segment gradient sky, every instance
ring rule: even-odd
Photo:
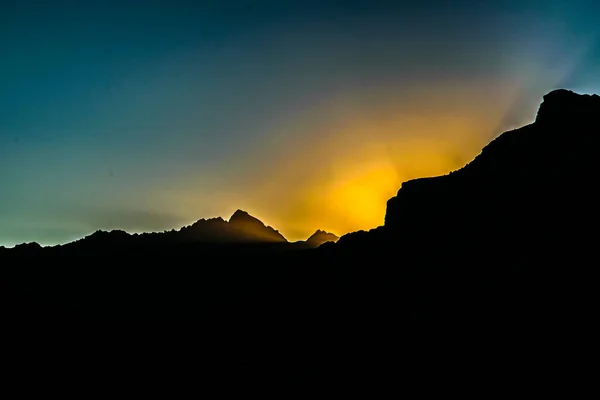
[[[447,173],[471,160],[486,143],[503,131],[531,122],[544,93],[560,87],[587,93],[600,92],[600,6],[597,1],[326,1],[256,1],[4,0],[0,10],[0,246],[33,241],[46,245],[68,242],[99,229],[124,229],[131,232],[171,230],[205,217],[229,216],[239,207],[278,229],[290,240],[305,239],[318,228],[339,234],[383,225],[385,203],[406,179]]]

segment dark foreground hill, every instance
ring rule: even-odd
[[[546,95],[533,124],[497,136],[470,164],[448,175],[405,182],[396,196],[388,201],[384,225],[370,231],[353,233],[314,249],[276,251],[264,243],[203,242],[179,240],[121,246],[107,245],[49,248],[31,246],[2,251],[3,314],[14,319],[60,321],[161,321],[164,329],[193,334],[195,346],[222,361],[243,365],[291,365],[312,368],[328,365],[368,365],[415,369],[434,364],[449,371],[462,362],[490,366],[512,361],[513,370],[525,360],[551,363],[565,354],[567,341],[572,349],[582,344],[595,322],[598,275],[595,230],[598,225],[598,147],[600,98],[559,90]],[[284,241],[276,231],[260,228],[270,242]],[[252,230],[258,225],[245,219],[244,229]]]

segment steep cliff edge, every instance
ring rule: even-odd
[[[369,234],[351,235],[341,238],[339,244],[347,243],[351,236],[356,243],[373,241],[376,234],[379,239],[413,241],[419,237],[421,245],[450,242],[457,246],[465,245],[478,246],[490,241],[520,245],[540,246],[541,240],[557,241],[559,236],[563,243],[573,243],[582,225],[595,219],[598,199],[595,188],[598,170],[598,138],[600,134],[600,97],[596,95],[583,95],[560,89],[546,95],[532,124],[502,134],[488,144],[475,159],[462,168],[447,175],[413,180],[403,183],[396,196],[388,200],[384,226]]]

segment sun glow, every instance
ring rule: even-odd
[[[351,171],[338,181],[332,184],[326,197],[328,201],[327,207],[329,215],[337,219],[339,224],[344,225],[349,229],[353,228],[368,229],[382,224],[387,200],[397,191],[400,180],[398,172],[391,163],[377,162],[359,167],[355,171]]]
[[[368,230],[384,224],[387,200],[396,195],[403,182],[422,177],[443,175],[460,168],[473,159],[488,142],[498,134],[506,113],[514,103],[514,93],[504,87],[496,91],[505,95],[492,98],[478,88],[450,86],[444,90],[438,87],[435,95],[428,93],[413,96],[408,103],[400,101],[395,94],[378,93],[372,97],[385,100],[361,102],[346,98],[318,105],[272,128],[267,136],[272,140],[248,149],[248,163],[236,164],[234,176],[240,176],[240,180],[233,180],[211,192],[202,184],[203,193],[191,196],[190,213],[197,208],[197,201],[210,193],[223,195],[225,199],[216,203],[231,210],[244,209],[279,230],[289,240],[304,240],[319,228],[339,235],[358,230]]]

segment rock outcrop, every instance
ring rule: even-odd
[[[598,173],[598,139],[600,135],[600,98],[596,95],[581,95],[565,90],[557,90],[545,95],[534,123],[502,134],[488,144],[474,160],[462,168],[443,176],[413,180],[403,183],[396,196],[388,200],[384,226],[371,232],[343,237],[338,243],[369,243],[376,235],[378,240],[390,240],[396,244],[405,243],[405,251],[410,251],[411,242],[429,246],[441,243],[459,248],[509,244],[511,249],[536,247],[561,242],[561,246],[579,246],[584,241],[582,225],[596,226],[598,197],[595,189]]]

